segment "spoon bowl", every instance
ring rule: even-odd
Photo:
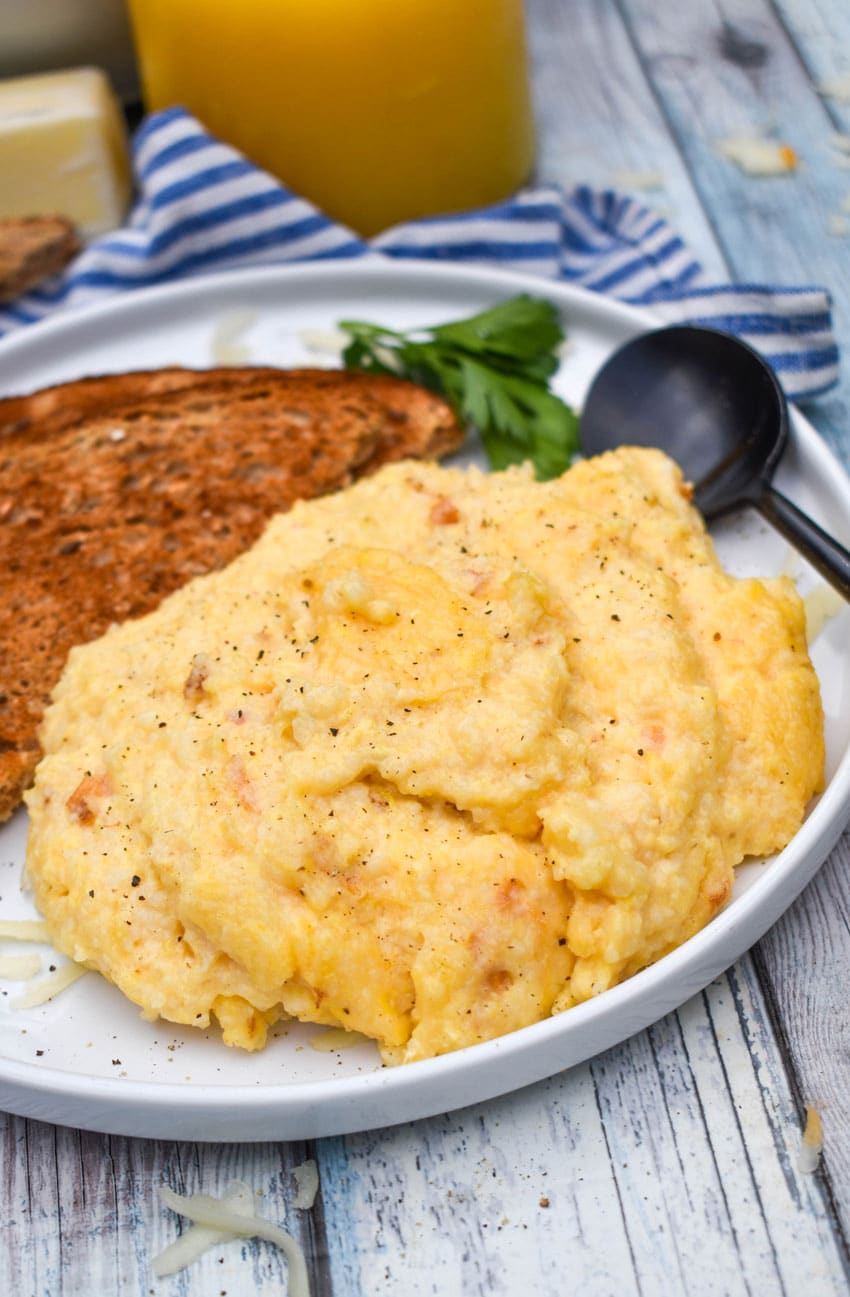
[[[641,334],[616,351],[598,372],[587,395],[581,419],[581,443],[584,454],[596,454],[623,444],[657,447],[673,457],[694,489],[694,502],[708,521],[745,506],[754,507],[771,522],[845,598],[850,599],[850,552],[771,486],[771,480],[788,439],[789,419],[785,395],[771,367],[752,348],[730,334],[694,326],[675,326]]]

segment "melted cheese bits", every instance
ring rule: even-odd
[[[818,1110],[814,1106],[806,1105],[806,1121],[797,1162],[798,1171],[803,1174],[813,1174],[819,1166],[823,1145],[822,1123]]]

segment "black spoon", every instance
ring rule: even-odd
[[[850,552],[775,489],[770,482],[788,438],[787,400],[772,369],[751,347],[729,334],[693,326],[674,326],[643,334],[619,348],[598,372],[587,395],[581,420],[582,453],[595,454],[622,444],[659,447],[675,459],[694,488],[694,502],[708,521],[746,505],[756,508],[846,599],[850,600]]]

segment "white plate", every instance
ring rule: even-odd
[[[823,692],[827,720],[828,786],[792,843],[775,859],[740,868],[732,901],[712,923],[684,946],[622,985],[558,1017],[454,1054],[394,1069],[381,1069],[371,1045],[326,1054],[310,1045],[323,1029],[287,1024],[258,1056],[226,1049],[217,1036],[143,1022],[134,1006],[98,976],[89,974],[47,1006],[24,1011],[11,1006],[22,985],[0,982],[0,1108],[65,1125],[131,1135],[208,1140],[303,1139],[387,1125],[467,1105],[510,1091],[586,1059],[649,1025],[699,991],[759,938],[810,880],[838,837],[847,817],[850,779],[850,609],[845,608],[820,634],[812,651]],[[559,306],[570,340],[557,385],[564,397],[579,405],[592,375],[611,349],[656,321],[647,314],[571,288],[497,271],[355,263],[251,270],[145,291],[34,327],[0,345],[0,392],[17,392],[88,374],[176,363],[212,365],[215,340],[236,333],[252,363],[317,363],[302,341],[303,330],[327,330],[346,315],[407,326],[467,315],[521,290],[546,296]],[[850,541],[850,481],[803,417],[794,412],[792,442],[777,477],[779,486],[844,542]],[[744,515],[715,532],[723,561],[735,573],[775,573],[789,568],[789,548],[754,517]],[[0,831],[0,915],[32,918],[35,912],[19,888],[27,819],[21,813]],[[801,587],[816,583],[811,573],[798,565]]]

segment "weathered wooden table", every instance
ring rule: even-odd
[[[216,1194],[234,1177],[263,1192],[263,1213],[297,1233],[307,1250],[315,1294],[341,1297],[610,1294],[836,1294],[848,1291],[850,1218],[850,905],[847,898],[850,837],[846,834],[812,885],[751,954],[673,1016],[587,1064],[499,1101],[407,1126],[298,1145],[176,1144],[100,1136],[8,1117],[0,1122],[4,1182],[0,1291],[13,1297],[282,1295],[287,1291],[283,1255],[264,1243],[224,1244],[172,1279],[154,1280],[149,1259],[177,1234],[177,1219],[157,1202],[162,1181]],[[831,132],[850,132],[850,5],[840,0],[529,0],[529,23],[540,132],[539,178],[560,183],[622,184],[625,173],[660,175],[663,189],[645,199],[661,207],[717,278],[829,286],[845,355],[850,353],[850,239],[839,236],[850,180],[830,146]],[[714,139],[771,124],[803,160],[793,177],[754,179],[716,156]],[[821,432],[850,466],[850,379],[807,411]],[[806,1104],[820,1111],[826,1141],[817,1172],[801,1174],[798,1158]],[[310,1156],[318,1162],[322,1190],[311,1212],[294,1210],[291,1168]],[[821,94],[825,82],[843,82],[847,97]]]

